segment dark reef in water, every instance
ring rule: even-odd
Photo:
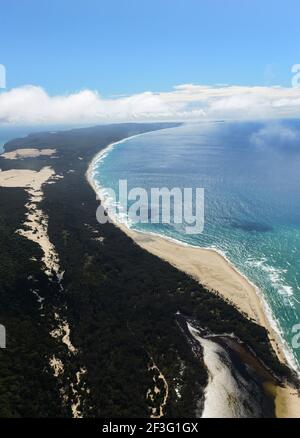
[[[230,225],[231,225],[232,228],[240,229],[247,232],[265,232],[272,231],[272,227],[266,224],[257,222],[250,222],[232,221]]]
[[[59,255],[61,268],[65,273],[63,279],[63,293],[58,282],[50,281],[43,271],[41,248],[33,242],[15,233],[25,220],[25,205],[29,196],[23,189],[0,188],[0,321],[7,329],[7,350],[0,350],[0,417],[71,417],[72,392],[65,403],[59,389],[68,390],[71,375],[83,366],[87,369],[76,389],[81,399],[82,414],[86,417],[146,417],[150,407],[155,408],[162,403],[163,391],[151,400],[145,396],[153,383],[153,372],[149,368],[154,361],[168,383],[168,399],[163,413],[170,417],[192,417],[207,381],[207,371],[200,356],[196,357],[178,323],[176,317],[178,311],[193,319],[212,333],[233,333],[253,350],[269,369],[281,377],[289,375],[289,370],[279,363],[270,346],[266,330],[246,318],[231,305],[167,263],[139,248],[131,239],[110,223],[100,225],[96,219],[97,199],[85,177],[88,165],[94,155],[108,144],[138,133],[175,126],[166,124],[117,124],[53,133],[38,133],[9,142],[6,146],[7,151],[19,148],[55,148],[57,158],[42,156],[36,158],[10,161],[0,158],[1,170],[29,168],[36,170],[49,165],[63,178],[43,187],[45,197],[39,206],[49,217],[48,234]],[[55,326],[56,310],[69,322],[71,342],[79,352],[70,359],[67,347],[49,334]],[[63,375],[56,379],[48,362],[54,355],[63,361],[65,368]],[[41,315],[33,288],[44,300],[44,311]]]

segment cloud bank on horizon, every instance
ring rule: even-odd
[[[276,86],[272,87],[254,86],[231,86],[225,85],[213,86],[189,84],[175,86],[170,92],[145,92],[128,96],[124,96],[113,98],[103,98],[97,91],[85,90],[71,94],[58,96],[51,96],[41,87],[29,85],[5,91],[0,94],[0,124],[34,125],[49,124],[82,124],[112,122],[168,120],[198,120],[223,119],[230,120],[265,119],[274,119],[299,117],[300,111],[300,88],[291,88]]]

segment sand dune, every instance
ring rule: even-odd
[[[40,156],[48,156],[52,155],[56,153],[56,149],[45,149],[25,148],[23,149],[19,149],[12,151],[4,153],[0,156],[3,158],[13,160],[17,159],[34,158]]]

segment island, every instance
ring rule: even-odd
[[[188,267],[168,258],[167,251],[162,259],[157,240],[126,233],[114,223],[99,224],[95,216],[100,201],[87,180],[87,170],[96,154],[113,142],[138,134],[178,126],[174,123],[124,123],[60,131],[36,133],[8,142],[0,159],[0,237],[1,241],[0,288],[0,323],[7,329],[6,349],[0,349],[0,417],[116,417],[189,418],[213,415],[217,395],[215,389],[222,377],[217,374],[220,363],[230,378],[231,398],[223,407],[224,416],[271,417],[296,416],[299,382],[296,375],[276,352],[276,342],[266,328],[236,305],[230,297],[208,287]]]

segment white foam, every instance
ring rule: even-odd
[[[263,258],[264,259],[258,260],[249,259],[246,263],[251,266],[258,268],[268,275],[271,284],[274,289],[284,298],[285,304],[289,304],[292,307],[294,307],[294,292],[293,288],[289,285],[285,283],[284,275],[288,271],[285,269],[281,269],[273,267],[266,263],[267,259]]]

